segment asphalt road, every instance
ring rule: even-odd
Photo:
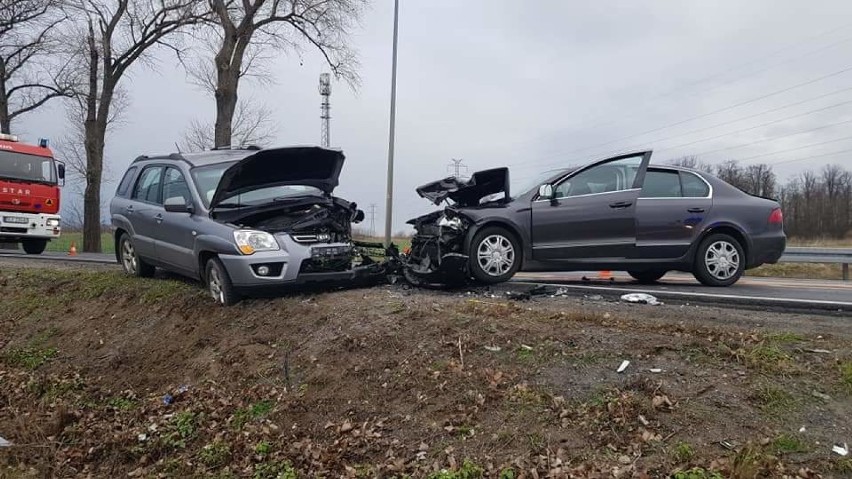
[[[725,288],[716,288],[703,286],[689,274],[679,273],[669,273],[654,285],[640,285],[625,273],[614,272],[612,280],[600,279],[597,272],[573,272],[569,273],[518,273],[512,283],[549,284],[574,292],[589,295],[599,294],[605,296],[620,295],[631,292],[647,293],[661,299],[747,306],[789,309],[852,312],[852,281],[824,280],[812,280],[784,278],[744,277],[733,286]]]
[[[769,309],[828,311],[852,314],[852,281],[791,279],[787,278],[744,277],[736,285],[725,288],[712,288],[701,285],[691,275],[682,273],[669,273],[656,285],[640,285],[625,273],[614,272],[613,280],[600,279],[597,272],[572,272],[568,273],[518,273],[512,281],[500,289],[529,289],[537,285],[552,285],[569,293],[584,295],[597,295],[613,297],[632,292],[648,293],[662,300],[684,303],[695,302],[742,307]],[[45,252],[41,255],[28,255],[21,253],[0,250],[0,258],[13,258],[17,260],[48,261],[59,261],[71,263],[117,264],[113,254],[80,253],[74,257],[64,253]]]

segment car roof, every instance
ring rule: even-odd
[[[246,146],[244,147],[228,147],[199,152],[177,153],[151,156],[143,155],[136,158],[132,163],[147,161],[161,160],[182,161],[188,164],[192,167],[205,166],[224,163],[241,160],[262,150],[262,148],[255,146]],[[289,148],[321,148],[314,145],[299,145],[286,147]],[[328,150],[339,151],[338,149],[328,148],[323,148]]]

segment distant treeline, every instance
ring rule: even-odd
[[[708,172],[750,194],[776,199],[782,204],[785,220],[785,229],[788,235],[801,238],[845,238],[852,230],[852,172],[837,165],[827,165],[818,171],[807,170],[780,185],[770,164],[755,164],[743,165],[733,159],[720,164],[711,164],[703,162],[694,157],[685,157],[670,161],[673,164]]]

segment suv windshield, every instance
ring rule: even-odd
[[[280,186],[264,187],[224,198],[218,205],[225,207],[255,206],[269,203],[290,197],[309,195],[322,195],[323,191],[315,187],[300,185],[286,185]],[[237,162],[228,162],[219,164],[196,168],[192,169],[192,175],[205,207],[209,208],[213,196],[225,171]]]
[[[52,184],[56,184],[56,180],[54,164],[54,160],[51,158],[0,150],[0,177],[8,179],[37,182]]]

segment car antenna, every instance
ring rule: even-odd
[[[181,154],[182,154],[182,152],[177,142],[175,142],[175,145],[178,153]]]

